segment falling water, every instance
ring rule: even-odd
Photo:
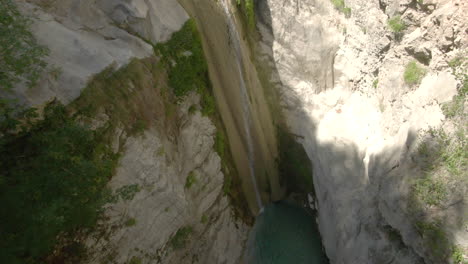
[[[242,53],[241,55],[239,36],[235,26],[233,18],[233,14],[229,10],[229,0],[223,0],[222,3],[225,12],[228,19],[228,26],[230,39],[236,53],[236,60],[238,72],[240,79],[240,87],[242,98],[243,112],[244,128],[246,136],[247,145],[248,151],[248,160],[250,173],[255,191],[258,206],[261,208],[263,207],[262,201],[258,190],[257,183],[255,175],[254,164],[255,160],[251,132],[251,123],[252,123],[250,110],[249,103],[245,81],[242,69]]]

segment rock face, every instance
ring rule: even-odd
[[[144,263],[190,263],[195,260],[201,263],[238,263],[242,255],[248,229],[242,222],[236,220],[222,189],[224,179],[221,169],[221,159],[213,149],[215,128],[208,118],[202,116],[200,112],[189,113],[188,108],[199,101],[198,95],[192,94],[179,107],[181,126],[175,135],[176,141],[161,133],[164,129],[150,128],[142,136],[126,138],[124,134],[117,133],[116,138],[122,145],[123,153],[116,173],[109,184],[112,189],[118,193],[133,186],[138,186],[133,197],[126,199],[119,199],[117,203],[108,205],[106,209],[106,235],[96,236],[89,239],[88,244],[93,250],[93,263],[101,263],[106,260],[112,263],[128,263],[132,258],[139,259]],[[184,237],[177,235],[177,231],[182,229],[189,230]]]
[[[273,200],[279,200],[285,194],[280,185],[276,165],[277,153],[276,130],[272,115],[268,107],[265,92],[259,79],[259,75],[251,59],[252,55],[245,37],[247,33],[243,31],[240,19],[237,15],[235,2],[228,0],[213,1],[209,0],[178,0],[195,20],[200,30],[204,49],[208,64],[209,71],[218,108],[227,132],[232,154],[239,174],[242,181],[243,189],[250,208],[254,215],[258,213],[262,206],[261,200],[265,204]],[[260,198],[255,198],[258,191]]]
[[[198,95],[191,94],[170,111],[177,113],[178,127],[169,129],[153,125],[138,136],[128,136],[123,127],[117,128],[111,147],[122,155],[116,172],[109,184],[110,189],[116,194],[114,202],[105,206],[105,217],[97,231],[85,241],[89,249],[89,263],[193,263],[240,263],[249,227],[236,218],[223,191],[224,176],[221,170],[221,159],[213,148],[216,129],[211,120],[190,107],[200,108]],[[64,103],[69,103],[78,97],[90,78],[110,65],[122,66],[134,58],[143,58],[153,55],[153,47],[145,41],[156,43],[167,40],[173,32],[178,31],[189,17],[177,1],[151,0],[118,1],[70,0],[58,1],[40,0],[16,1],[22,12],[33,19],[32,31],[39,43],[50,49],[48,73],[34,89],[15,87],[16,95],[29,105],[39,106],[55,97]],[[107,125],[111,118],[102,112],[92,120],[91,128],[96,129]],[[161,98],[153,98],[154,104],[164,105]],[[160,117],[150,117],[156,120]]]
[[[465,1],[433,1],[422,6],[416,5],[414,1],[372,1],[350,0],[345,3],[352,10],[349,19],[335,9],[330,1],[320,0],[266,0],[258,4],[258,25],[262,39],[257,49],[264,64],[270,64],[272,71],[271,82],[280,90],[283,109],[292,132],[300,136],[314,168],[314,182],[318,201],[319,225],[326,251],[332,263],[420,263],[423,259],[428,263],[432,263],[405,210],[409,191],[408,183],[416,176],[409,153],[414,150],[419,134],[426,129],[439,126],[446,121],[439,104],[449,101],[456,92],[457,82],[446,63],[467,48],[468,38],[466,34],[468,5]],[[407,62],[416,60],[427,65],[427,73],[420,85],[411,86],[404,83],[403,74]],[[400,12],[407,27],[400,42],[389,29],[386,20]],[[468,234],[464,228],[450,231],[455,243],[466,247]],[[392,240],[387,229],[396,230],[401,234],[403,245]],[[451,215],[448,208],[445,215]]]
[[[40,105],[54,97],[67,104],[79,96],[89,78],[111,64],[124,65],[132,58],[140,58],[147,57],[153,53],[153,47],[137,36],[143,36],[154,43],[167,40],[171,33],[179,29],[189,17],[175,1],[87,1],[67,0],[62,1],[42,0],[16,1],[22,11],[33,19],[31,31],[40,43],[50,49],[50,55],[46,60],[49,64],[48,73],[37,87],[30,89],[26,87],[16,87],[18,97],[24,102],[30,105]]]

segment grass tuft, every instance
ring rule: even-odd
[[[351,17],[351,8],[347,7],[346,6],[344,0],[331,0],[332,4],[334,5],[336,9],[343,13],[347,18]]]
[[[406,24],[404,22],[401,18],[401,16],[397,15],[388,20],[388,25],[391,31],[395,33],[400,33],[406,28]]]
[[[406,84],[410,85],[414,85],[419,84],[422,79],[426,73],[426,70],[418,65],[416,61],[410,61],[406,66],[404,73],[404,80]]]

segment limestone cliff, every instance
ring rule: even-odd
[[[443,263],[452,249],[451,242],[466,253],[468,233],[466,227],[466,203],[467,173],[463,171],[458,182],[459,190],[451,189],[452,194],[443,206],[429,206],[415,214],[408,204],[414,192],[414,183],[426,173],[418,169],[417,146],[423,144],[420,139],[430,127],[450,127],[453,122],[442,113],[443,105],[457,95],[457,86],[464,99],[463,79],[457,79],[448,63],[462,54],[466,60],[468,7],[466,1],[327,1],[323,0],[297,1],[259,1],[257,12],[261,41],[257,48],[259,60],[272,68],[271,83],[280,91],[283,110],[290,129],[299,136],[314,166],[314,181],[318,202],[318,221],[326,251],[332,263],[421,263]],[[412,61],[425,75],[420,84],[408,82],[406,72]],[[434,213],[442,220],[431,226],[447,236],[430,235],[421,223],[434,220]],[[431,239],[437,239],[444,250],[427,242]],[[466,134],[462,134],[460,144],[466,149]],[[445,188],[450,188],[452,180],[445,178]],[[458,127],[465,130],[466,118]],[[391,27],[400,22],[401,28]],[[467,102],[460,98],[462,107]]]
[[[15,95],[28,105],[38,107],[56,98],[81,116],[83,122],[99,133],[104,134],[116,155],[121,155],[115,174],[108,184],[113,194],[113,200],[106,205],[103,217],[98,226],[92,233],[80,238],[88,249],[85,263],[234,263],[239,263],[243,253],[248,227],[234,212],[228,199],[223,168],[230,168],[214,148],[216,138],[223,126],[215,127],[214,121],[201,112],[200,94],[193,92],[177,100],[170,96],[167,73],[163,71],[162,61],[155,56],[154,45],[170,39],[172,34],[180,29],[189,17],[183,8],[175,1],[67,1],[32,0],[28,1],[16,1],[22,13],[33,20],[31,31],[39,43],[50,50],[50,56],[45,58],[49,65],[38,85],[32,88],[19,86],[14,89]],[[84,107],[93,107],[92,114],[82,114]],[[184,56],[191,56],[190,51]],[[107,83],[114,78],[114,83]]]

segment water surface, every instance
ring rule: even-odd
[[[270,204],[265,207],[262,212],[257,218],[254,226],[248,238],[246,258],[248,264],[328,264],[329,262],[322,249],[321,239],[315,223],[314,217],[304,209],[285,201]]]

